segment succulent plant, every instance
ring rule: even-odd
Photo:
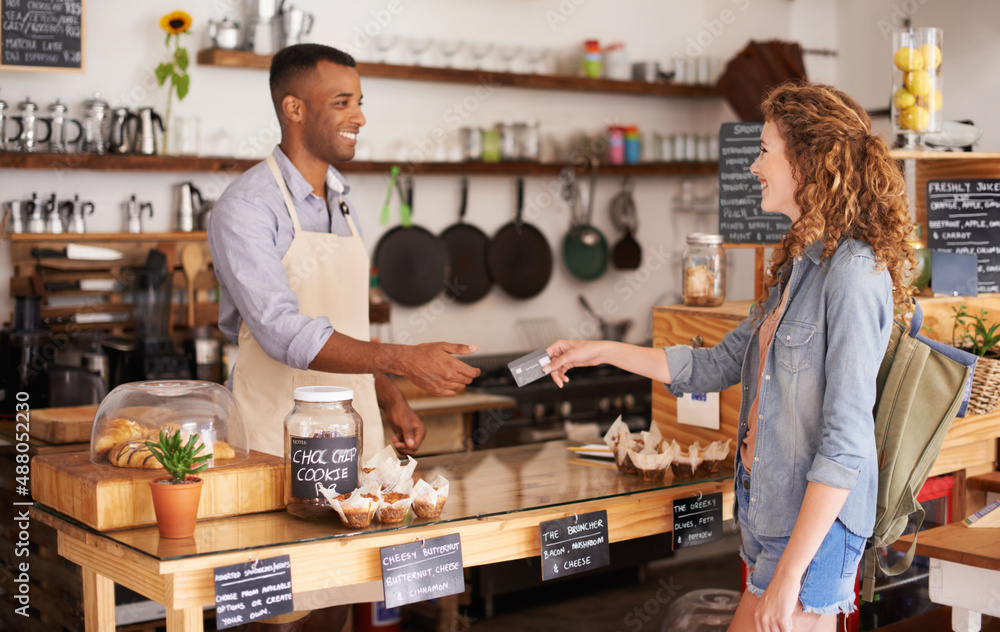
[[[204,470],[208,465],[206,461],[212,458],[212,453],[198,455],[205,447],[198,434],[190,435],[186,444],[182,444],[181,432],[164,432],[160,431],[158,442],[146,441],[146,445],[172,478],[170,484],[183,484],[188,476],[197,474]]]

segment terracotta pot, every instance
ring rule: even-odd
[[[194,534],[203,480],[197,477],[189,476],[184,484],[172,484],[160,482],[172,480],[168,477],[159,478],[149,482],[160,537],[165,538],[188,538]]]

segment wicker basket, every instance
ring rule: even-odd
[[[968,411],[973,414],[987,414],[992,413],[1000,402],[1000,360],[980,357],[977,362],[974,374]]]

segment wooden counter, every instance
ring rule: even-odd
[[[167,606],[167,632],[202,630],[202,608],[214,604],[212,568],[285,554],[290,554],[295,595],[340,589],[380,580],[379,548],[456,533],[461,536],[464,566],[468,567],[540,555],[539,524],[544,521],[599,510],[608,511],[609,541],[613,542],[672,531],[672,499],[722,492],[724,517],[731,518],[732,495],[731,468],[709,478],[675,480],[669,472],[665,481],[645,482],[633,475],[620,475],[609,462],[577,458],[566,441],[422,458],[414,477],[441,473],[450,480],[450,496],[439,520],[408,519],[402,526],[374,524],[366,530],[350,531],[336,521],[305,521],[281,512],[199,521],[194,537],[186,540],[159,539],[155,526],[102,533],[75,522],[42,505],[31,508],[32,519],[58,529],[59,554],[82,567],[88,632],[114,630],[113,582],[123,585]]]

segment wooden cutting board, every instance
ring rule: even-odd
[[[86,442],[90,443],[93,424],[98,405],[40,409],[31,410],[30,416],[29,435],[51,444],[64,444]]]
[[[148,482],[165,475],[164,470],[144,470],[121,468],[91,463],[89,452],[40,455],[31,460],[32,495],[33,499],[100,531],[156,524]],[[204,519],[285,509],[284,458],[250,450],[247,460],[233,465],[208,469],[199,475],[204,482],[197,518]]]

